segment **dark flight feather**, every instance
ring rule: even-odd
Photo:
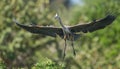
[[[106,26],[110,24],[114,21],[116,17],[112,15],[109,15],[105,17],[105,18],[91,22],[92,23],[78,25],[69,27],[69,29],[72,30],[70,31],[74,33],[81,32],[85,32],[83,33],[91,32],[101,29],[105,28]]]
[[[20,27],[32,33],[39,34],[48,35],[49,36],[56,37],[56,35],[62,36],[63,34],[62,28],[58,28],[54,27],[45,26],[31,25],[25,25],[21,24],[17,21],[14,19],[14,22]]]
[[[69,28],[71,32],[75,34],[75,33],[79,32],[88,33],[86,32],[91,32],[101,29],[105,28],[106,26],[110,24],[114,21],[116,17],[112,15],[109,15],[104,18],[99,20],[96,20],[90,23],[86,24],[77,25],[68,27],[66,28]],[[64,36],[62,28],[52,27],[48,26],[44,26],[32,25],[25,25],[21,24],[17,21],[14,19],[14,22],[20,27],[32,33],[39,34],[48,35],[49,36],[56,37],[56,35],[58,35],[63,38]]]

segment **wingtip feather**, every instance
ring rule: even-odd
[[[116,17],[117,16],[113,15],[110,14],[105,17],[113,20],[117,19],[116,18]]]

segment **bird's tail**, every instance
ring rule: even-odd
[[[81,34],[74,34],[74,40],[76,40],[80,38]]]

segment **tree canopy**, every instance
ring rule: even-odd
[[[81,5],[75,4],[69,7],[65,7],[69,2],[68,0],[68,3],[60,2],[60,0],[56,3],[62,3],[60,4],[53,4],[55,5],[50,4],[50,0],[1,0],[0,3],[0,55],[0,68],[20,68],[31,69],[29,68],[36,69],[66,69],[119,69],[120,67],[120,39],[119,41],[120,35],[120,22],[120,15],[119,17],[120,11],[120,7],[119,9],[120,1],[118,0],[82,0],[83,4]],[[59,27],[60,27],[59,23],[54,19],[54,15],[58,12],[60,16],[65,25],[74,25],[82,23],[87,23],[92,21],[96,19],[102,18],[107,15],[110,14],[117,16],[117,19],[114,21],[115,22],[104,29],[92,33],[88,33],[84,35],[83,35],[75,42],[74,42],[77,55],[75,56],[72,55],[72,49],[68,40],[68,44],[69,43],[67,51],[67,55],[64,61],[62,59],[62,53],[64,46],[64,42],[60,37],[54,38],[40,34],[40,35],[33,34],[26,31],[18,27],[12,20],[15,18],[20,21],[21,24],[37,24],[42,26],[53,25]]]

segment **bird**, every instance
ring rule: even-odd
[[[63,59],[66,55],[66,52],[65,54],[67,44],[66,41],[67,40],[71,41],[71,45],[73,50],[73,54],[76,55],[76,52],[75,51],[73,42],[77,40],[79,37],[80,39],[81,34],[77,34],[80,32],[86,33],[91,32],[93,32],[104,28],[109,25],[113,23],[113,22],[116,18],[116,16],[110,14],[106,16],[103,18],[89,22],[90,23],[79,24],[72,26],[67,26],[63,25],[62,21],[59,15],[56,13],[55,17],[56,21],[57,19],[58,21],[61,26],[62,27],[47,26],[32,25],[29,25],[21,24],[15,19],[12,20],[16,23],[17,27],[18,25],[21,29],[22,28],[25,30],[35,34],[42,34],[47,36],[56,37],[58,34],[63,40],[64,38],[65,44],[63,52]]]

